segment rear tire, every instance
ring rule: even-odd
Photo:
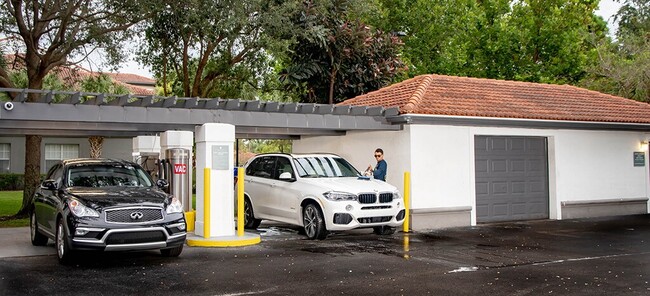
[[[373,227],[373,232],[378,235],[390,235],[394,234],[396,229],[394,227],[384,226],[375,226],[377,227]]]
[[[160,249],[161,255],[165,257],[177,257],[181,254],[183,249],[183,245],[179,245],[179,246],[171,248],[165,249]]]
[[[247,229],[257,229],[261,222],[261,220],[259,219],[255,219],[252,204],[247,196],[244,200],[244,228]]]
[[[32,245],[37,246],[43,246],[47,244],[48,238],[44,235],[39,232],[36,217],[36,215],[34,211],[30,214],[30,229],[31,241]]]
[[[58,259],[61,264],[67,264],[73,262],[74,254],[69,245],[68,240],[68,236],[66,232],[64,223],[63,218],[59,218],[57,224],[57,228],[55,244],[56,246]]]
[[[305,233],[308,239],[312,240],[316,239],[321,240],[325,239],[328,233],[322,213],[320,209],[317,205],[311,203],[306,205],[303,209],[303,222]]]

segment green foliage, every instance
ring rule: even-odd
[[[43,80],[43,89],[59,91],[71,90],[72,86],[68,85],[63,81],[54,73],[49,73]],[[28,79],[27,72],[24,70],[20,71],[9,72],[9,78],[15,88],[28,88]],[[7,101],[11,100],[6,93],[0,93],[0,101]],[[56,95],[54,99],[55,103],[64,99],[64,95]]]
[[[379,8],[379,13],[368,17],[370,22],[389,31],[402,31],[407,34],[403,39],[405,44],[404,57],[410,63],[409,76],[428,73],[556,83],[574,83],[583,77],[586,62],[593,47],[587,40],[596,36],[604,37],[605,24],[592,14],[597,6],[597,1],[555,0],[496,0],[474,1],[470,0],[442,1],[417,0],[413,1],[375,0]]]
[[[22,190],[24,185],[24,179],[23,181],[24,176],[21,174],[0,174],[0,191],[13,190]]]
[[[156,3],[149,1],[115,1],[111,0],[99,1],[76,0],[72,1],[39,1],[3,1],[0,5],[0,36],[6,36],[7,46],[2,49],[20,53],[17,57],[24,65],[28,74],[28,88],[42,89],[44,77],[58,66],[71,64],[80,59],[86,59],[89,53],[99,49],[107,63],[114,65],[123,60],[122,42],[130,36],[130,27],[141,20]],[[0,81],[2,86],[12,87],[11,81],[1,79],[8,76],[7,68],[0,68]]]
[[[291,153],[292,149],[292,141],[279,139],[274,140],[256,139],[245,139],[240,146],[240,152],[249,152],[257,154],[266,153]]]
[[[399,57],[401,42],[397,37],[372,28],[360,20],[353,18],[355,4],[363,2],[348,0],[332,0],[328,1],[305,1],[301,9],[295,12],[292,17],[293,22],[301,29],[290,49],[287,62],[280,72],[280,77],[287,89],[300,94],[302,101],[322,103],[334,103],[386,86],[404,69],[404,64]]]
[[[638,0],[627,0],[615,16],[620,22],[616,41],[604,40],[598,43],[594,56],[588,69],[588,75],[580,82],[582,86],[595,90],[644,102],[650,102],[650,33],[650,1]]]
[[[292,36],[286,15],[298,1],[253,0],[247,1],[229,1],[193,0],[191,1],[163,1],[160,6],[166,8],[156,11],[151,19],[147,20],[145,32],[146,45],[142,47],[138,53],[140,61],[151,66],[163,85],[171,85],[173,94],[190,97],[232,97],[254,99],[269,77],[273,59],[269,56],[268,52],[282,52],[288,41],[282,39],[282,36]]]
[[[84,79],[80,83],[80,91],[87,92],[99,93],[116,94],[129,94],[129,89],[123,85],[115,82],[106,74],[100,74],[96,76],[90,76]]]
[[[646,35],[646,38],[650,38],[648,35],[650,31],[650,0],[624,0],[619,10],[615,16],[615,18],[618,22],[618,30],[617,34],[618,38],[630,35],[635,36],[641,36]]]

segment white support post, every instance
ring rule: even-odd
[[[203,237],[205,212],[203,199],[204,193],[204,168],[210,168],[210,209],[210,228],[210,237],[229,236],[235,236],[234,207],[234,186],[233,181],[235,128],[232,124],[207,123],[197,128],[196,135],[196,164],[197,168],[196,179],[196,215],[195,234]]]

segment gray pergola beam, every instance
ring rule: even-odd
[[[254,135],[259,138],[296,137],[303,135],[339,135],[351,130],[400,130],[400,124],[389,122],[386,117],[381,117],[383,110],[379,107],[355,107],[308,103],[245,101],[216,98],[212,99],[100,94],[77,92],[54,92],[38,90],[4,89],[0,88],[0,92],[14,92],[14,109],[10,111],[0,108],[0,134],[19,135],[27,132],[51,136],[81,136],[86,135],[125,136],[157,133],[169,130],[185,130],[194,131],[195,127],[207,123],[228,123],[236,126],[238,134]],[[28,103],[17,100],[19,94],[24,94],[25,99],[31,93],[38,93],[39,102]],[[62,102],[50,101],[44,97],[49,93],[59,99],[63,96]]]
[[[395,107],[393,107],[385,109],[384,116],[387,117],[395,116],[399,115],[399,108]]]

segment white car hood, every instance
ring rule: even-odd
[[[354,177],[339,178],[304,178],[301,180],[305,183],[320,187],[322,188],[322,192],[333,191],[339,191],[357,194],[361,193],[376,192],[393,192],[398,191],[396,187],[380,180],[370,179],[361,179]]]

